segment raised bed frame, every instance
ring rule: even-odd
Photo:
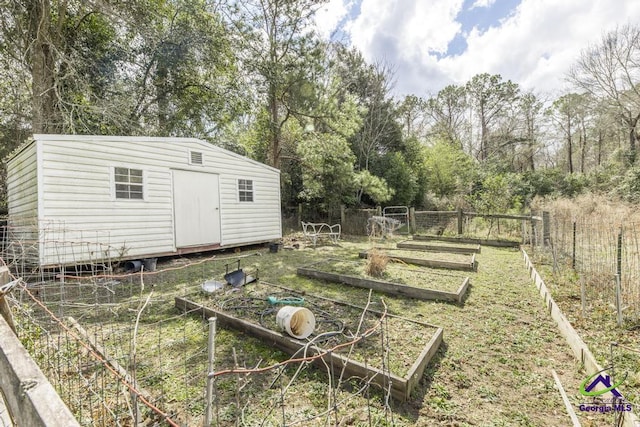
[[[495,240],[471,238],[447,236],[427,235],[412,235],[413,240],[430,241],[435,241],[450,242],[470,244],[478,244],[483,246],[502,247],[506,247],[519,248],[521,243],[520,242],[505,240]]]
[[[475,260],[475,254],[472,254],[471,259],[469,263],[461,262],[414,258],[402,256],[397,256],[384,252],[388,257],[394,259],[408,263],[432,268],[465,271],[477,271],[477,263]],[[367,258],[369,252],[366,251],[358,253],[360,258]],[[383,253],[384,249],[382,249]]]
[[[420,354],[405,376],[400,376],[391,372],[385,372],[379,369],[354,360],[333,352],[328,352],[316,346],[308,346],[306,352],[307,356],[325,353],[321,358],[316,359],[315,363],[320,366],[325,366],[324,362],[333,367],[334,372],[338,374],[344,369],[347,377],[358,377],[368,380],[384,389],[389,388],[392,398],[401,401],[407,401],[422,377],[426,367],[437,351],[443,339],[443,328],[425,323],[388,314],[386,316],[398,318],[430,328],[435,328],[435,332],[423,348]],[[219,324],[239,330],[262,340],[266,343],[274,346],[286,353],[293,355],[297,353],[306,346],[306,341],[295,339],[283,333],[271,330],[260,325],[231,315],[222,311],[204,306],[184,298],[175,297],[175,307],[180,310],[201,314],[203,318],[216,317]],[[313,297],[335,303],[360,309],[359,307],[320,297]],[[372,313],[381,314],[373,310],[367,310]]]
[[[481,253],[481,247],[479,244],[475,246],[471,247],[456,246],[442,245],[432,245],[426,244],[412,243],[408,240],[396,244],[396,247],[402,249],[416,250],[430,252],[439,252],[459,254],[477,254]]]
[[[436,300],[461,303],[467,291],[469,284],[469,277],[466,277],[456,292],[451,292],[432,289],[419,288],[407,285],[379,280],[367,279],[355,276],[336,273],[331,273],[309,268],[319,263],[304,267],[300,267],[296,270],[298,275],[335,282],[361,288],[370,289],[387,294],[396,295],[414,298],[422,300]]]

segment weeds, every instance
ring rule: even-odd
[[[370,276],[376,278],[383,278],[385,270],[389,262],[389,257],[381,251],[373,249],[369,251],[367,257],[367,261],[365,267],[365,273]]]

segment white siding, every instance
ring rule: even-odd
[[[274,173],[267,169],[256,168],[249,164],[239,164],[238,167],[221,175],[221,208],[222,240],[225,245],[231,245],[254,241],[276,239],[281,237],[279,175]],[[238,179],[249,179],[253,181],[253,202],[239,202]]]
[[[222,247],[279,239],[281,234],[279,171],[196,139],[41,135],[34,135],[41,145],[40,217],[53,224],[47,234],[48,242],[73,241],[75,245],[48,244],[44,264],[80,262],[78,258],[89,257],[94,261],[107,256],[113,257],[120,253],[130,257],[164,254],[175,251],[171,170],[176,169],[214,173],[220,175],[221,242]],[[113,167],[142,169],[144,177],[144,200],[116,200],[113,189]],[[252,179],[254,187],[254,202],[238,202],[237,179]],[[190,151],[203,152],[203,165],[190,165]],[[30,209],[35,209],[38,190],[30,190]],[[23,159],[24,165],[36,163],[33,153]],[[35,171],[27,174],[33,180]]]
[[[17,151],[7,163],[7,197],[9,218],[8,223],[8,240],[19,242],[16,247],[21,248],[22,254],[15,253],[22,259],[13,261],[27,265],[37,266],[40,261],[39,255],[41,251],[39,241],[38,204],[38,180],[37,143],[31,141]]]
[[[13,218],[26,218],[35,219],[38,215],[38,196],[37,173],[37,166],[36,143],[32,142],[27,145],[10,160],[7,164],[7,184],[9,216]]]

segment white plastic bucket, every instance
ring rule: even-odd
[[[276,323],[279,328],[287,332],[291,336],[298,339],[304,339],[313,333],[316,323],[314,314],[308,309],[304,307],[284,306],[277,312],[276,319]]]

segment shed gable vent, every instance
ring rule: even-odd
[[[198,165],[202,165],[203,163],[203,153],[201,152],[191,151],[190,154],[190,164]]]

